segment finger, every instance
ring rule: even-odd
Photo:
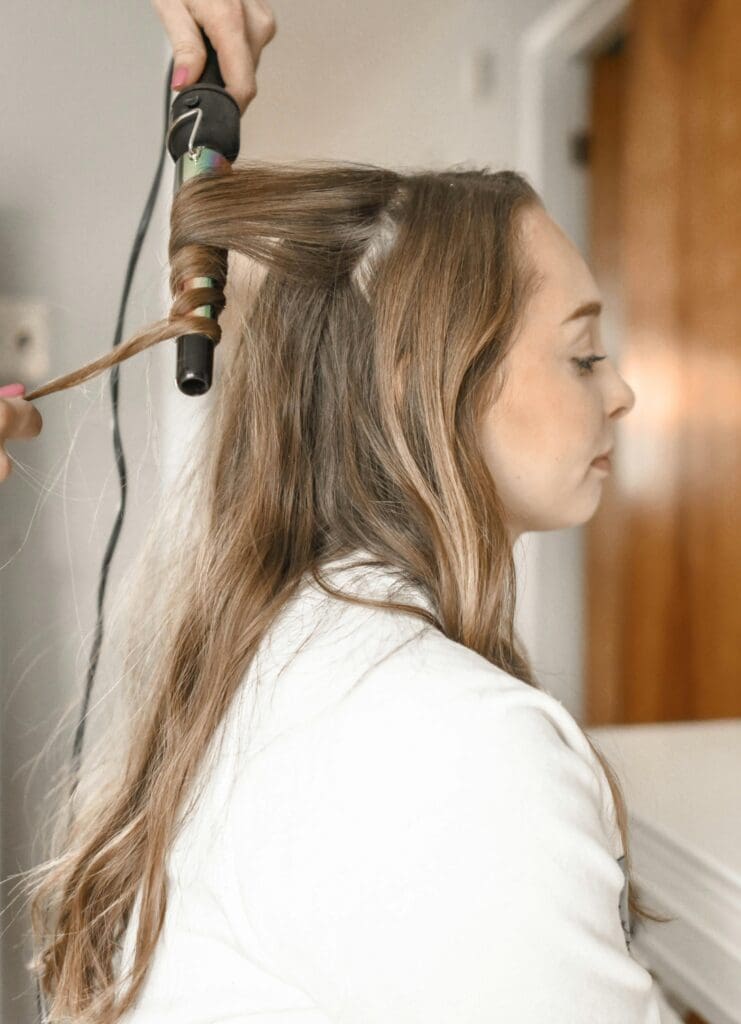
[[[244,5],[246,32],[252,55],[255,69],[258,69],[261,54],[263,49],[274,37],[277,31],[277,25],[273,11],[264,0],[243,0]]]
[[[22,398],[0,399],[0,437],[4,440],[16,438],[32,438],[39,434],[43,425],[43,419],[39,411],[33,404]]]
[[[2,482],[8,478],[12,469],[12,464],[10,459],[4,450],[0,445],[0,482]]]
[[[242,114],[257,92],[255,60],[247,33],[246,12],[240,0],[185,0],[197,23],[202,26],[216,52],[225,88],[233,96]]]
[[[181,0],[152,0],[169,40],[173,54],[173,68],[185,67],[189,73],[186,80],[176,87],[176,91],[198,80],[205,68],[206,58],[205,48],[197,25]]]

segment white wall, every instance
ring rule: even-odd
[[[0,45],[0,72],[4,86],[3,135],[10,158],[3,161],[0,226],[0,295],[42,297],[51,305],[53,377],[104,353],[111,344],[128,255],[158,158],[161,141],[164,72],[169,53],[159,21],[146,0],[36,4],[5,0]],[[415,0],[350,5],[331,0],[302,4],[273,0],[279,31],[263,55],[258,75],[259,94],[242,119],[242,155],[268,159],[316,157],[368,160],[397,167],[462,163],[517,168],[518,46],[525,28],[549,5],[549,0],[443,0],[435,6]],[[0,671],[2,679],[2,732],[3,1022],[33,1020],[33,987],[22,965],[30,953],[12,875],[43,857],[35,842],[41,799],[62,759],[69,758],[95,621],[99,566],[119,501],[112,446],[108,374],[76,390],[38,400],[45,430],[36,442],[16,442],[10,449],[22,465],[0,489]],[[126,519],[109,583],[110,594],[141,537],[161,479],[160,444],[170,426],[192,416],[196,400],[178,394],[174,382],[174,341],[125,363],[121,375],[121,423],[131,487]],[[575,576],[576,530],[569,537],[525,535],[522,554],[540,548],[543,565],[558,583],[560,619],[549,619],[540,592],[541,555],[525,575],[519,625],[549,689],[578,711],[579,583]],[[134,283],[125,334],[166,313],[166,217],[173,183],[169,156],[160,201]],[[466,58],[485,46],[495,59],[493,92],[477,98],[467,95]],[[60,741],[44,750],[60,715],[74,701]],[[100,667],[92,701],[103,697],[106,659]],[[562,206],[576,222],[579,205]],[[556,639],[573,628],[573,641]]]
[[[155,169],[164,125],[165,63],[159,20],[146,0],[46,4],[4,0],[0,46],[4,146],[0,216],[0,296],[43,298],[51,312],[51,378],[71,370],[111,348],[129,252]],[[21,465],[0,488],[0,676],[2,680],[2,1019],[5,1024],[35,1020],[34,987],[22,964],[31,956],[16,873],[42,859],[38,837],[42,797],[52,783],[58,765],[69,758],[95,620],[98,571],[119,501],[112,445],[109,379],[106,375],[79,388],[38,400],[45,427],[37,441],[10,444]],[[121,423],[130,481],[129,507],[109,583],[109,593],[136,547],[158,480],[149,434],[157,429],[142,412],[156,400],[157,360],[142,355],[126,364],[121,375]],[[164,218],[161,206],[134,279],[125,334],[162,314]],[[65,707],[75,702],[60,741],[45,749]]]

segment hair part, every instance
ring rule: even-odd
[[[30,393],[30,400],[72,387],[162,341],[199,331],[220,343],[229,253],[243,256],[257,273],[244,295],[236,295],[238,330],[214,384],[219,396],[192,459],[161,509],[119,592],[129,719],[120,744],[105,736],[77,796],[76,819],[68,830],[69,804],[54,793],[52,857],[33,871],[32,926],[37,955],[33,963],[55,1019],[71,1017],[83,1024],[114,1024],[137,998],[161,930],[167,903],[166,853],[198,798],[192,782],[266,632],[308,574],[342,601],[372,603],[331,588],[320,572],[323,563],[362,547],[430,596],[435,612],[389,601],[380,606],[410,612],[528,685],[539,686],[514,627],[516,572],[502,504],[477,442],[481,416],[502,387],[502,365],[539,278],[522,245],[520,214],[542,200],[522,175],[510,170],[451,170],[402,173],[365,163],[308,161],[288,165],[240,159],[229,170],[197,176],[182,184],[171,205],[169,254],[171,313],[102,357]],[[142,899],[131,986],[120,998],[115,959],[139,889]],[[630,870],[625,803],[617,778],[601,752],[589,741],[609,780]],[[643,907],[631,890],[629,907],[638,916],[667,921]],[[214,288],[188,287],[195,277],[213,278]],[[214,319],[193,312],[210,303]]]

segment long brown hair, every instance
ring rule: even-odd
[[[477,443],[478,422],[503,383],[499,370],[539,278],[522,245],[519,214],[542,200],[524,177],[511,170],[459,169],[405,173],[352,162],[301,161],[290,165],[239,159],[228,172],[212,172],[186,181],[172,203],[169,246],[171,313],[101,358],[26,395],[29,401],[73,386],[159,342],[197,331],[221,340],[221,324],[193,311],[210,303],[218,317],[229,298],[238,313],[231,349],[215,360],[216,401],[185,473],[165,503],[121,589],[126,633],[123,676],[130,688],[129,727],[98,762],[74,797],[74,825],[67,829],[69,807],[56,796],[53,857],[33,871],[31,916],[36,957],[31,964],[51,1002],[50,1017],[113,1024],[137,998],[163,924],[167,898],[165,862],[192,781],[263,636],[308,573],[320,582],[322,564],[360,548],[400,571],[432,599],[434,627],[530,686],[539,685],[514,629],[515,567],[500,500]],[[143,893],[131,987],[117,997],[116,956],[139,886]],[[617,778],[601,752],[589,741],[609,780],[629,869],[626,806]],[[234,297],[226,263],[240,253],[251,269],[244,294]],[[668,920],[642,907],[632,886],[630,908],[638,916]],[[212,277],[214,289],[188,286],[197,277]]]

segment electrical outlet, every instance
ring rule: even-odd
[[[0,296],[0,384],[18,381],[24,383],[28,389],[46,379],[50,372],[48,314],[48,305],[40,300],[25,300]]]

